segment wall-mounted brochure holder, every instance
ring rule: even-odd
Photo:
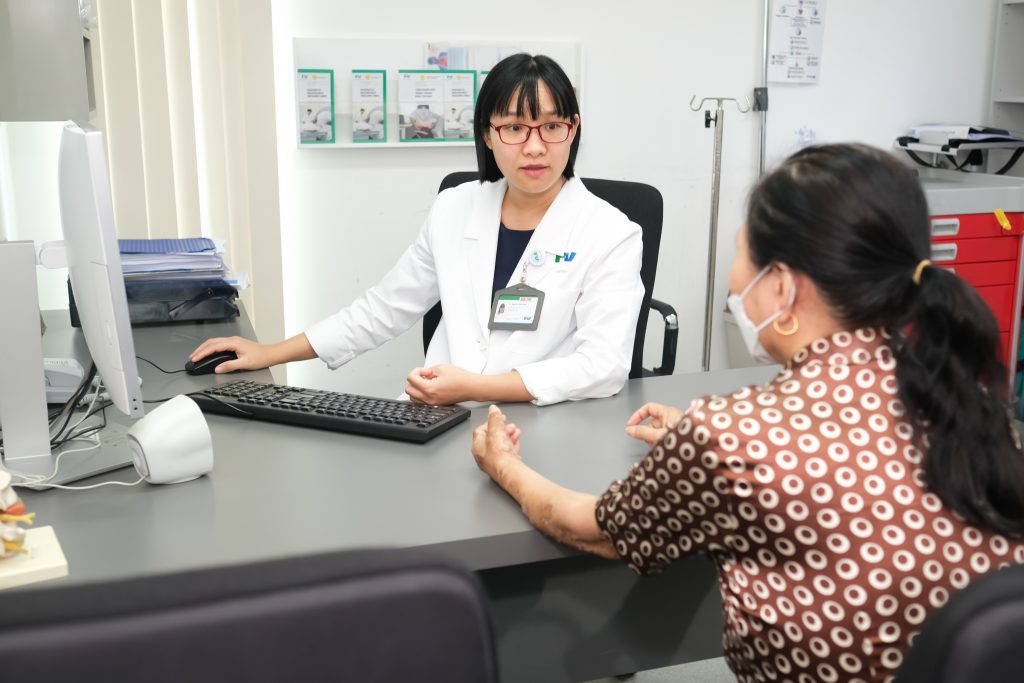
[[[473,146],[473,110],[479,89],[491,67],[507,55],[523,52],[549,55],[564,68],[580,98],[582,77],[581,49],[578,43],[515,41],[500,42],[446,41],[399,39],[297,38],[293,40],[295,76],[296,145],[305,149],[358,148],[369,149]],[[321,84],[330,75],[330,95],[308,84],[315,78]]]

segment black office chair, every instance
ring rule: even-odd
[[[659,251],[663,217],[663,200],[660,192],[652,186],[636,182],[583,178],[583,182],[589,191],[617,208],[641,227],[643,235],[643,252],[640,276],[645,290],[635,335],[629,378],[673,374],[678,337],[678,319],[674,308],[666,303],[652,298]],[[665,328],[660,366],[650,370],[642,367],[644,344],[650,308],[661,313]],[[423,317],[423,345],[425,353],[442,316],[442,304],[438,303]],[[442,181],[438,192],[479,178],[477,172],[455,172],[448,174]]]
[[[307,681],[385,682],[402,681],[490,682],[498,680],[494,638],[484,592],[476,576],[447,562],[396,551],[345,551],[341,552],[98,584],[70,585],[4,593],[0,598],[0,676],[3,680],[42,681],[254,682]]]
[[[895,679],[897,683],[973,683],[979,681],[1018,681],[1024,671],[1024,565],[1017,565],[981,577],[951,597],[948,603],[928,618],[907,653]]]

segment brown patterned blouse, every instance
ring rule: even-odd
[[[597,521],[622,558],[638,573],[656,572],[677,558],[703,551],[716,563],[725,614],[724,652],[739,681],[890,681],[923,621],[954,592],[982,573],[1024,560],[1024,543],[967,525],[923,485],[922,452],[928,442],[905,418],[894,375],[895,362],[882,330],[864,329],[820,339],[797,353],[778,376],[765,385],[744,388],[729,396],[696,399],[676,427],[621,481],[614,482],[597,504]]]

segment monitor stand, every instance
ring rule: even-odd
[[[38,292],[36,281],[36,253],[34,242],[20,241],[16,242],[0,242],[0,321],[0,394],[0,427],[3,431],[4,457],[4,468],[36,474],[52,471],[43,364],[42,338],[39,321]]]
[[[98,433],[100,440],[100,447],[79,452],[69,453],[60,458],[58,474],[46,483],[62,485],[133,465],[132,456],[127,437],[128,427],[117,423],[110,423],[108,418],[108,425]],[[63,449],[68,451],[90,447],[89,441],[84,440],[70,442],[54,453],[58,456]],[[35,490],[48,490],[46,484],[38,486],[31,485],[26,487]],[[53,471],[52,461],[46,475]]]

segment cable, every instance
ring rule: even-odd
[[[101,444],[98,438],[94,437],[90,439],[84,439],[93,443],[91,447],[63,451],[57,454],[52,472],[48,475],[40,475],[29,474],[12,470],[8,470],[11,475],[19,477],[26,481],[11,483],[15,487],[34,487],[44,483],[52,479],[57,475],[61,458],[66,454],[91,451],[99,448]]]
[[[1013,167],[1020,158],[1024,152],[1024,147],[1018,147],[1013,153],[1007,162],[1000,169],[995,172],[996,175],[1003,175]]]
[[[143,476],[134,482],[109,481],[85,486],[72,486],[46,483],[57,476],[62,457],[69,454],[86,452],[98,449],[102,445],[97,433],[107,426],[105,409],[113,403],[108,399],[97,405],[103,389],[102,383],[97,384],[83,415],[78,421],[68,426],[75,412],[74,407],[84,400],[87,387],[92,385],[92,381],[96,374],[96,368],[93,364],[89,373],[75,393],[59,411],[50,426],[52,431],[53,424],[60,420],[60,415],[66,413],[64,420],[57,432],[51,432],[50,445],[52,450],[56,450],[73,441],[81,440],[91,442],[90,446],[59,451],[55,458],[52,472],[48,475],[38,475],[8,470],[11,475],[22,480],[11,484],[15,487],[42,488],[55,488],[67,490],[87,490],[111,485],[126,486],[135,486],[146,480]],[[101,414],[101,423],[78,429],[85,421],[96,414]]]
[[[137,359],[145,362],[149,364],[161,372],[168,374],[175,374],[187,371],[183,368],[179,370],[170,371],[163,368],[158,365],[154,362],[140,356],[136,356]]]
[[[81,402],[88,400],[89,402],[85,409],[85,414],[74,424],[69,426],[70,419],[66,420],[60,431],[51,435],[51,448],[55,448],[70,440],[70,434],[87,419],[96,414],[113,403],[107,398],[97,407],[95,406],[103,393],[103,386],[101,382],[96,388],[91,398],[82,397]],[[103,418],[105,424],[105,414]],[[70,415],[74,415],[73,411]]]
[[[56,449],[70,441],[82,438],[102,430],[107,426],[107,421],[105,413],[105,409],[113,404],[108,401],[86,415],[82,421],[87,418],[97,414],[101,414],[102,419],[99,424],[89,426],[77,432],[71,433],[66,437],[53,444],[52,448]]]
[[[45,483],[55,477],[60,468],[60,459],[74,453],[84,453],[98,449],[100,442],[98,437],[94,436],[88,438],[80,436],[69,440],[86,440],[91,441],[93,445],[67,451],[61,451],[53,462],[53,471],[47,475],[39,474],[29,474],[12,470],[7,471],[13,476],[22,477],[23,481],[12,482],[11,486],[27,488],[62,488],[66,490],[85,490],[89,488],[98,488],[102,486],[135,486],[145,481],[145,477],[140,476],[136,481],[102,481],[84,486],[70,486],[66,484],[50,483]],[[105,413],[103,423],[105,426]]]
[[[139,479],[133,482],[109,481],[99,483],[91,485],[81,486],[73,486],[53,484],[41,484],[35,486],[37,487],[53,488],[67,490],[85,490],[114,485],[128,487],[137,485],[146,480],[141,475]]]
[[[64,422],[56,433],[58,435],[64,431],[75,409],[85,394],[87,389],[91,384],[96,375],[96,365],[92,364],[88,372],[84,375],[82,380],[78,387],[68,400],[55,412],[50,412],[48,415],[51,445],[55,435],[53,431],[53,427],[64,415]],[[0,435],[0,448],[3,444],[3,439]]]
[[[85,395],[87,387],[91,386],[92,382],[96,375],[97,369],[94,363],[91,366],[78,390],[72,396],[65,405],[64,410],[66,414],[63,423],[56,433],[51,433],[51,443],[61,435],[65,430],[73,415],[74,409]]]
[[[72,432],[87,419],[93,414],[92,412],[99,397],[101,392],[101,386],[96,386],[96,389],[90,402],[86,409],[85,415],[73,425],[67,428],[68,433]]]
[[[213,400],[234,410],[247,417],[253,417],[253,414],[238,407],[222,400],[212,395],[206,393],[200,390],[182,394],[185,396],[200,396],[205,399]],[[144,400],[143,403],[163,403],[176,397],[171,397],[156,399]]]

